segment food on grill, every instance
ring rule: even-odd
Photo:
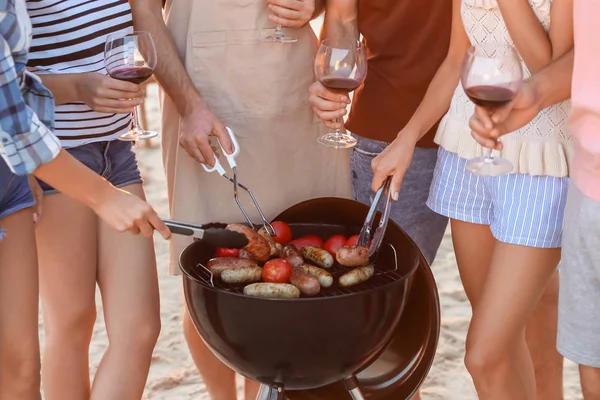
[[[294,286],[290,284],[280,283],[253,283],[244,287],[244,294],[250,296],[272,298],[296,298],[300,297],[300,290]]]
[[[311,275],[300,267],[294,268],[290,278],[290,283],[299,289],[302,294],[309,297],[317,295],[320,291],[320,285],[318,279]]]
[[[212,272],[213,276],[220,277],[224,270],[233,268],[238,267],[255,267],[258,265],[253,261],[251,260],[232,257],[219,257],[211,259],[208,263],[207,268]]]
[[[339,235],[334,235],[330,237],[327,241],[325,241],[323,248],[327,251],[334,257],[336,256],[336,253],[338,249],[346,245],[347,239],[342,235],[337,234]]]
[[[251,283],[260,281],[262,273],[262,268],[257,266],[245,266],[243,267],[236,267],[225,269],[221,274],[221,280],[226,283],[233,284],[238,284]]]
[[[349,237],[345,245],[350,247],[358,245],[359,235],[354,235],[350,237]]]
[[[239,253],[239,249],[234,249],[222,248],[220,247],[216,249],[216,257],[238,257]]]
[[[289,243],[292,239],[292,233],[291,229],[287,223],[280,221],[276,221],[271,224],[275,232],[275,236],[272,237],[276,242],[282,245]]]
[[[243,249],[240,249],[239,252],[238,257],[241,259],[247,259],[256,262],[250,253]]]
[[[278,258],[268,261],[264,266],[262,272],[262,279],[264,282],[279,283],[289,283],[292,272],[292,267],[289,262],[283,259]]]
[[[300,267],[305,263],[297,248],[293,244],[289,244],[283,246],[280,252],[280,257],[284,259],[291,264],[292,267]]]
[[[306,246],[301,249],[300,253],[304,259],[315,264],[320,267],[325,268],[331,268],[334,264],[334,259],[332,255],[324,249],[312,246]]]
[[[338,263],[343,266],[348,267],[355,267],[362,266],[368,264],[369,260],[368,258],[369,248],[365,246],[346,246],[339,249],[336,254],[336,258]]]
[[[256,260],[260,262],[264,262],[268,260],[271,254],[271,248],[269,244],[266,239],[265,239],[251,228],[240,224],[231,224],[227,226],[227,229],[244,234],[249,241],[248,245],[243,248],[245,250]]]
[[[312,265],[305,264],[301,267],[304,271],[308,273],[314,277],[319,281],[320,286],[326,288],[330,287],[333,283],[333,277],[330,273],[323,269]]]
[[[322,239],[315,235],[309,235],[290,241],[290,244],[293,244],[299,250],[306,246],[312,246],[316,247],[323,248],[323,244],[324,244]]]
[[[350,287],[366,281],[372,277],[374,273],[374,268],[371,264],[366,266],[358,267],[347,273],[343,275],[339,278],[339,285],[343,287]]]
[[[260,235],[269,243],[271,254],[270,252],[270,257],[278,257],[280,251],[282,247],[282,245],[275,241],[273,236],[272,236],[268,233],[264,227],[258,230],[259,235]]]

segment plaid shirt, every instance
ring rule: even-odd
[[[60,151],[60,142],[51,131],[54,126],[54,100],[49,90],[43,86],[39,78],[26,70],[27,55],[31,38],[31,25],[24,0],[0,0],[0,154],[13,172],[17,175],[25,175],[33,172],[37,167],[54,159]]]

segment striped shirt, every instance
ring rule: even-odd
[[[54,159],[60,151],[60,143],[51,131],[53,127],[54,107],[53,96],[34,75],[26,71],[27,54],[31,38],[31,26],[26,10],[24,0],[0,0],[0,155],[6,162],[12,172],[18,175],[25,175],[33,172],[37,167]]]
[[[27,0],[27,6],[33,28],[33,39],[29,57],[28,68],[38,74],[107,73],[104,64],[104,49],[107,36],[113,34],[131,34],[133,30],[131,11],[127,0]],[[56,106],[56,134],[65,148],[75,147],[94,142],[113,140],[128,131],[131,121],[131,114],[112,114],[96,112],[82,102],[75,102]]]

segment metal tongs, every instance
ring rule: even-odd
[[[390,215],[391,203],[391,193],[390,189],[391,183],[391,177],[388,177],[382,186],[377,192],[375,196],[363,226],[360,232],[358,243],[359,246],[369,246],[369,242],[372,240],[371,246],[369,248],[369,259],[372,260],[379,250],[381,246],[388,223]],[[384,203],[382,215],[379,221],[379,224],[373,234],[372,230],[379,206],[382,200],[384,196]]]
[[[254,230],[255,226],[240,201],[238,194],[238,188],[240,188],[248,193],[263,222],[262,225],[271,236],[275,236],[275,230],[267,220],[251,190],[239,182],[237,178],[237,164],[235,158],[240,154],[240,146],[232,130],[228,126],[226,128],[231,140],[233,148],[233,153],[229,154],[224,150],[220,142],[219,142],[222,152],[226,159],[229,166],[233,172],[233,178],[226,175],[226,172],[215,154],[215,163],[213,167],[203,164],[202,165],[205,171],[210,172],[217,172],[223,177],[231,182],[234,188],[234,198],[236,203],[247,221]]]

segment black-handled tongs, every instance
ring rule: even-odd
[[[162,220],[170,230],[174,234],[190,236],[196,239],[202,240],[216,247],[231,248],[242,248],[248,244],[248,239],[241,233],[228,230],[214,224],[204,226],[185,223],[183,222],[167,220]]]
[[[382,186],[377,192],[373,201],[370,209],[360,233],[358,243],[359,246],[369,246],[369,242],[373,240],[369,248],[369,259],[373,262],[374,257],[380,249],[390,216],[391,202],[391,193],[390,189],[391,183],[391,177],[388,177]],[[374,222],[379,206],[382,201],[382,196],[384,202],[382,214],[377,227],[373,233],[372,231]]]

